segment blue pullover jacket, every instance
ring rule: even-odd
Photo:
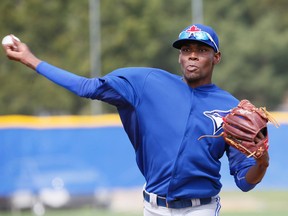
[[[146,190],[155,194],[166,197],[168,201],[179,199],[206,198],[217,195],[221,191],[220,173],[221,163],[219,159],[226,153],[229,161],[230,174],[234,176],[236,185],[243,191],[248,191],[255,187],[246,181],[245,176],[249,168],[255,164],[255,160],[246,156],[225,143],[223,138],[214,138],[208,137],[198,140],[201,135],[219,135],[222,131],[222,117],[228,114],[231,109],[237,105],[239,101],[230,94],[213,84],[204,85],[196,88],[189,87],[183,80],[181,76],[175,75],[159,69],[151,68],[120,68],[101,78],[85,78],[56,67],[42,61],[37,67],[36,71],[59,85],[73,92],[79,96],[104,101],[117,107],[124,128],[135,150],[137,164],[146,181]]]

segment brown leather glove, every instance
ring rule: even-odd
[[[252,103],[247,100],[241,100],[237,107],[233,108],[230,113],[223,118],[223,129],[224,131],[221,135],[225,138],[226,143],[234,147],[249,157],[253,156],[254,158],[258,159],[267,151],[269,147],[267,125],[268,121],[271,121],[277,128],[278,124],[272,117],[271,114],[267,111],[265,107],[256,108]]]

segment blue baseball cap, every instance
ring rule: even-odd
[[[182,31],[179,35],[178,39],[173,43],[173,47],[177,49],[181,49],[182,46],[186,44],[190,41],[198,41],[204,43],[213,48],[215,52],[219,52],[219,42],[218,37],[216,33],[211,27],[200,24],[194,24],[190,26],[189,26]]]

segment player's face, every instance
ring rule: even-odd
[[[221,52],[215,53],[213,48],[202,43],[196,42],[192,42],[181,47],[179,57],[179,62],[181,66],[182,71],[184,80],[189,86],[194,88],[203,85],[211,83],[213,68],[215,64],[219,63],[221,56]]]

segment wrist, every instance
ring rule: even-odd
[[[41,60],[37,58],[34,56],[28,56],[27,58],[23,59],[22,63],[29,67],[30,68],[34,70],[36,69],[39,64],[40,64]]]
[[[266,153],[261,156],[263,157],[260,157],[260,158],[256,160],[256,166],[258,166],[258,167],[263,169],[267,169],[269,165],[269,155],[267,151]]]

